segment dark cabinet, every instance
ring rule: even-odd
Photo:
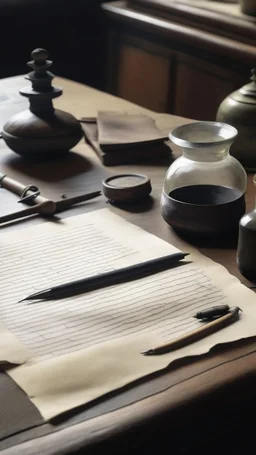
[[[103,4],[103,8],[108,18],[108,60],[107,90],[111,93],[152,110],[203,120],[214,120],[219,104],[228,94],[248,81],[250,76],[250,70],[256,61],[256,50],[253,33],[253,26],[256,34],[256,23],[250,22],[249,37],[242,34],[243,29],[235,29],[236,24],[230,25],[231,31],[227,32],[228,27],[221,29],[218,25],[223,18],[217,16],[218,20],[208,26],[204,21],[204,28],[198,20],[194,9],[192,18],[188,26],[188,11],[183,19],[185,25],[182,25],[182,17],[161,12],[159,4],[165,0],[157,0],[158,9],[145,7],[147,0],[135,1],[128,2],[122,1]]]

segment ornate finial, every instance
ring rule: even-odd
[[[49,58],[49,54],[48,54],[47,50],[46,50],[42,48],[35,48],[31,53],[31,57],[36,63],[41,64],[39,63],[44,63]]]
[[[43,86],[43,88],[45,91],[47,87],[50,88],[52,79],[54,78],[54,75],[47,70],[52,66],[52,61],[48,59],[49,55],[46,49],[38,48],[32,51],[31,56],[33,60],[28,62],[27,61],[27,65],[35,71],[30,72],[26,78],[32,82],[33,88],[37,90],[38,88]],[[43,85],[42,83],[43,80]]]
[[[48,59],[49,55],[47,50],[41,48],[37,48],[32,51],[31,56],[33,60],[26,62],[28,66],[33,69],[25,78],[31,82],[32,87],[26,87],[20,90],[20,94],[24,96],[29,98],[30,102],[30,107],[31,111],[36,112],[45,111],[49,111],[53,110],[52,99],[59,97],[62,93],[62,89],[52,86],[52,82],[54,75],[48,70],[52,65],[52,61]]]
[[[31,57],[33,59],[26,64],[32,69],[25,78],[31,83],[19,90],[20,94],[29,99],[29,108],[15,115],[3,126],[2,137],[10,148],[17,153],[21,155],[47,156],[57,153],[61,154],[65,153],[77,144],[83,136],[83,131],[81,126],[77,119],[70,113],[57,109],[53,105],[53,100],[62,94],[62,89],[58,87],[52,86],[52,80],[55,76],[48,70],[53,64],[46,49],[39,48],[32,50]]]
[[[55,77],[50,73],[46,71],[52,66],[52,61],[47,59],[50,57],[46,49],[38,48],[34,50],[33,50],[31,54],[32,61],[27,62],[27,65],[32,68],[35,71],[29,74],[33,74],[35,75],[39,73],[42,75],[42,73],[49,74],[47,75],[52,77],[51,78]]]

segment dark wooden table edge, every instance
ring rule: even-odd
[[[249,340],[244,340],[213,349],[211,353],[204,355],[195,362],[195,358],[185,360],[185,366],[179,361],[173,364],[167,373],[165,387],[160,391],[152,390],[146,398],[136,400],[132,403],[93,418],[41,436],[22,442],[15,443],[0,453],[6,454],[25,454],[44,453],[48,455],[53,455],[61,453],[77,453],[74,451],[82,449],[94,453],[97,447],[107,443],[115,448],[115,440],[121,437],[133,440],[133,433],[135,428],[137,440],[139,433],[143,439],[153,426],[155,430],[166,419],[176,427],[182,426],[184,431],[189,422],[185,422],[184,415],[190,416],[195,411],[199,422],[205,420],[209,413],[214,415],[216,403],[221,402],[221,408],[230,407],[232,395],[232,408],[236,405],[238,410],[241,404],[248,406],[256,396],[251,393],[251,384],[256,378],[256,337]],[[205,415],[204,408],[205,400],[208,406],[207,415]],[[200,362],[205,365],[200,372]],[[182,378],[182,368],[185,369],[185,374]],[[168,378],[171,374],[169,384]],[[191,372],[188,375],[187,369]]]

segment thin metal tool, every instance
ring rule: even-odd
[[[56,208],[56,204],[52,201],[48,200],[50,201],[45,201],[18,212],[11,213],[0,217],[0,224],[15,220],[21,218],[22,218],[36,214],[47,215],[53,215],[55,212]]]
[[[55,213],[58,213],[63,211],[69,208],[69,207],[79,203],[84,202],[97,197],[101,195],[101,191],[94,191],[96,192],[87,193],[68,198],[62,199],[55,202],[56,206],[56,210]]]
[[[19,202],[26,203],[30,205],[33,204],[32,207],[0,217],[0,224],[3,223],[35,214],[47,215],[50,216],[63,211],[74,205],[97,197],[101,195],[101,191],[96,191],[79,195],[73,197],[57,200],[59,201],[53,201],[42,196],[38,187],[34,185],[25,185],[11,178],[4,174],[0,173],[0,186],[20,196]]]

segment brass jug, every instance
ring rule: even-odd
[[[218,109],[216,117],[216,121],[227,123],[235,127],[238,131],[238,136],[230,150],[230,154],[237,158],[247,171],[256,171],[256,69],[252,69],[251,82],[230,94],[230,95],[223,100]]]

